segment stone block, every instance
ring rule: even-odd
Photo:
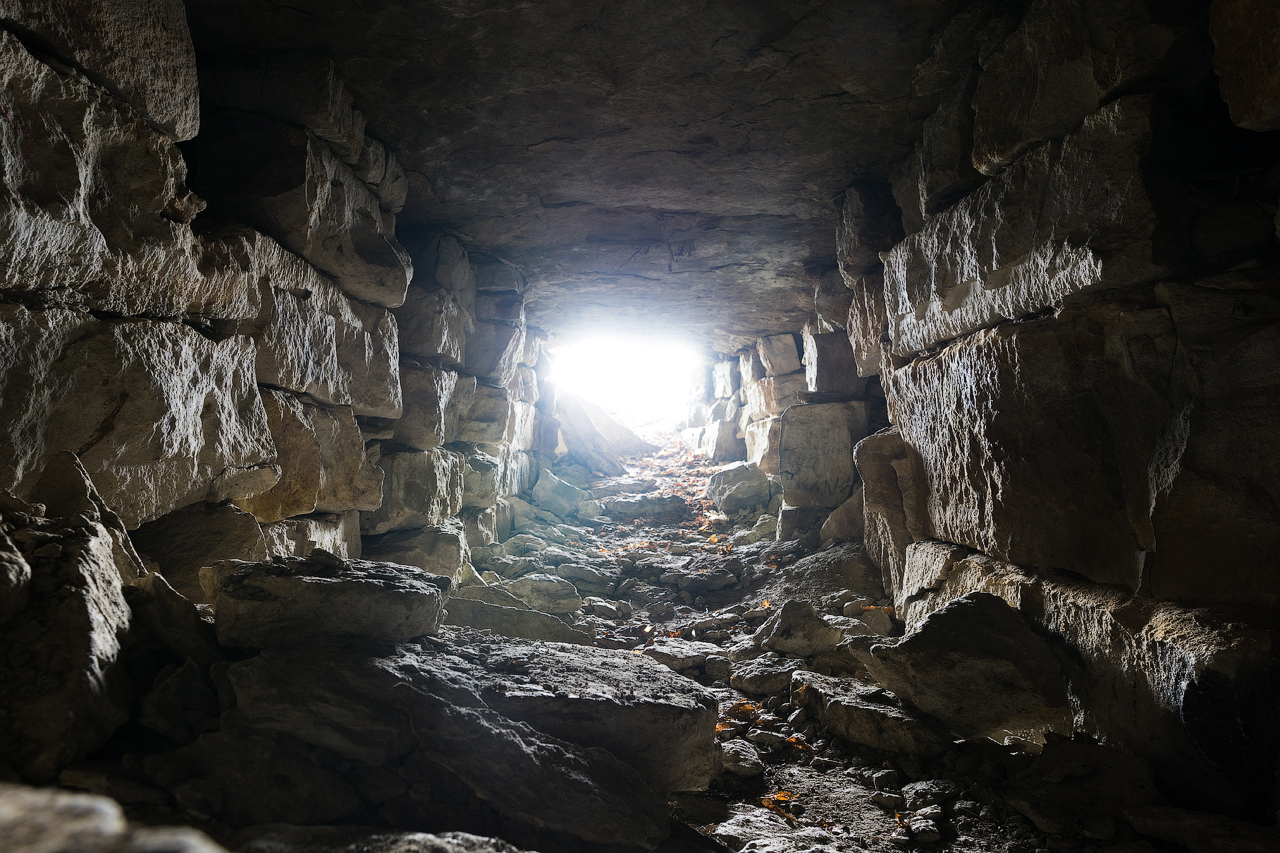
[[[714,421],[703,429],[699,441],[699,451],[713,462],[726,462],[743,460],[746,456],[745,441],[737,435],[738,429],[736,420]]]
[[[339,514],[321,513],[291,518],[278,522],[260,525],[269,556],[275,557],[307,557],[317,547],[344,559],[359,559],[362,555],[362,544],[360,527],[361,513],[355,510]]]
[[[892,249],[885,263],[885,305],[893,353],[906,356],[1006,319],[1017,319],[1050,306],[1081,290],[1128,285],[1157,277],[1166,271],[1152,261],[1152,235],[1157,216],[1141,176],[1140,159],[1146,154],[1150,137],[1150,96],[1124,97],[1090,115],[1076,133],[1037,147],[953,207],[930,219],[923,229]]]
[[[439,448],[425,451],[401,452],[382,457],[378,464],[385,471],[382,504],[378,510],[361,514],[361,530],[369,535],[398,530],[440,526],[447,519],[457,514],[462,506],[463,482],[463,461],[461,455]]]
[[[409,256],[396,240],[391,220],[380,210],[377,198],[321,139],[293,126],[280,124],[260,114],[228,110],[213,114],[199,138],[200,189],[223,213],[237,217],[274,238],[334,280],[341,289],[356,299],[392,308],[403,304],[413,271]]]
[[[859,484],[850,497],[827,517],[820,530],[820,535],[823,542],[836,541],[850,541],[861,540],[864,528],[863,484]]]
[[[763,473],[775,475],[780,474],[779,458],[781,418],[774,417],[750,423],[745,430],[745,442],[747,450],[747,463],[756,465]]]
[[[393,437],[395,441],[420,450],[428,450],[456,440],[459,419],[471,408],[469,402],[475,390],[475,377],[461,377],[455,372],[431,367],[415,368],[405,366],[400,374],[404,397],[404,415],[393,424]]]
[[[301,402],[291,394],[262,388],[260,392],[267,415],[267,422],[276,451],[274,461],[280,472],[280,477],[270,489],[237,501],[239,508],[250,513],[260,522],[275,522],[289,517],[308,514],[315,510],[321,477],[320,443],[311,425]]]
[[[470,509],[481,509],[494,506],[495,502],[504,494],[503,463],[500,458],[475,450],[464,455],[462,507]]]
[[[713,501],[717,509],[730,516],[753,512],[757,514],[767,508],[772,496],[768,477],[759,467],[745,463],[736,463],[725,467],[712,474],[707,481],[705,495]]]
[[[713,366],[712,371],[713,393],[716,398],[725,399],[733,397],[738,390],[741,384],[740,368],[737,360],[720,362]]]
[[[510,384],[523,353],[525,333],[524,326],[497,322],[477,321],[467,335],[465,357],[463,361],[463,371],[501,385]]]
[[[491,506],[464,509],[461,517],[464,524],[467,544],[474,549],[497,542],[497,520],[498,510],[496,504]]]
[[[819,531],[825,520],[834,509],[830,507],[797,507],[783,503],[778,511],[776,530],[776,540],[782,541],[799,539],[815,531]]]
[[[842,330],[825,333],[816,333],[807,326],[803,335],[805,374],[809,391],[837,395],[850,399],[860,396],[865,389],[866,381],[859,374],[857,363],[848,335]]]
[[[906,568],[908,545],[926,537],[927,520],[923,506],[926,489],[918,463],[908,450],[898,430],[892,427],[861,440],[854,449],[855,462],[863,487],[864,524],[863,537],[867,557],[882,570],[884,590],[892,598],[898,599]]]
[[[876,749],[922,757],[941,755],[951,746],[951,738],[946,729],[915,711],[891,693],[875,685],[850,679],[832,678],[798,670],[792,677],[791,694],[793,706],[805,708],[825,729],[850,741]]]
[[[137,528],[132,535],[135,546],[145,556],[156,563],[164,578],[177,592],[196,603],[207,603],[199,583],[199,569],[219,560],[259,561],[267,558],[268,552],[261,528],[252,515],[229,504],[197,503],[177,510]]]
[[[123,584],[113,556],[114,542],[105,526],[82,517],[47,519],[6,514],[7,534],[0,534],[0,559],[11,579],[15,569],[25,569],[24,601],[10,599],[5,609],[13,613],[4,625],[10,655],[21,655],[25,665],[7,669],[0,707],[6,721],[0,740],[7,763],[28,782],[50,784],[65,766],[79,760],[102,745],[128,717],[133,695],[120,658],[129,633],[130,613],[123,594]]]
[[[881,370],[882,342],[889,330],[885,304],[884,276],[879,274],[859,278],[851,284],[853,299],[850,306],[847,324],[847,332],[853,352],[859,375],[867,377],[877,374]]]
[[[749,383],[755,382],[765,378],[765,371],[759,355],[758,349],[753,345],[744,349],[739,356],[740,387]]]
[[[1214,41],[1213,66],[1218,78],[1221,95],[1228,105],[1233,122],[1241,127],[1262,132],[1280,130],[1280,41],[1280,8],[1264,0],[1230,0],[1212,4],[1210,11],[1210,33]]]
[[[590,498],[591,493],[562,480],[550,471],[544,469],[540,474],[533,490],[532,499],[534,504],[563,518],[575,515],[582,502]]]
[[[253,344],[238,336],[215,343],[185,325],[162,322],[106,322],[78,312],[56,309],[36,312],[11,304],[0,308],[0,403],[0,487],[23,493],[33,486],[48,457],[64,449],[76,452],[105,503],[131,528],[192,502],[249,496],[272,486],[278,474],[270,465],[274,454],[266,417],[253,378]]]
[[[299,53],[240,59],[221,58],[210,66],[203,81],[207,95],[215,104],[228,109],[267,114],[290,123],[303,126],[325,141],[346,163],[359,165],[366,137],[364,116],[354,107],[352,98],[331,59]]]
[[[837,262],[846,283],[881,272],[880,253],[887,251],[903,238],[902,216],[888,183],[864,182],[849,186],[842,200],[836,238]]]
[[[474,274],[476,289],[481,292],[492,291],[510,291],[522,293],[527,289],[527,283],[519,271],[515,268],[499,262],[487,263],[477,262],[474,267]]]
[[[343,513],[353,510],[371,511],[379,508],[382,497],[382,471],[367,461],[363,439],[351,408],[304,404],[304,414],[319,444],[320,478],[314,511],[322,513]]]
[[[476,444],[496,444],[510,441],[514,437],[515,417],[514,407],[504,388],[497,388],[485,385],[477,385],[471,405],[466,415],[459,418],[454,440]]]
[[[895,187],[895,194],[904,210],[904,219],[913,220],[913,226],[942,211],[984,182],[986,177],[973,166],[974,112],[972,102],[979,75],[976,69],[963,76],[944,92],[936,110],[923,124],[921,137],[916,146],[911,172],[913,179],[908,186]]]
[[[582,600],[573,584],[569,581],[555,575],[535,572],[520,577],[505,584],[506,590],[533,609],[546,613],[563,614],[575,612],[582,607]]]
[[[229,561],[201,569],[201,584],[215,611],[217,639],[224,647],[259,647],[305,645],[328,639],[371,639],[397,643],[435,631],[443,617],[444,592],[450,583],[401,565],[345,559],[318,550],[307,558],[285,558],[257,563]]]
[[[449,578],[452,589],[460,583],[464,566],[470,563],[470,551],[466,535],[461,524],[455,521],[443,526],[418,530],[400,531],[376,537],[368,537],[363,544],[363,556],[370,560],[415,567],[434,575]]]
[[[809,390],[806,374],[802,371],[782,376],[773,376],[745,385],[746,395],[746,405],[753,420],[780,416],[788,407],[799,403],[798,392]]]
[[[489,321],[520,325],[525,323],[524,295],[517,291],[497,291],[487,290],[477,292],[475,300],[475,318],[480,321]],[[526,361],[522,356],[521,361]]]
[[[1104,3],[1035,0],[1004,44],[985,57],[973,99],[973,165],[985,175],[995,175],[1038,142],[1067,135],[1116,94],[1141,82],[1150,86],[1175,39],[1174,14],[1157,16],[1139,0]]]
[[[471,587],[461,591],[449,600],[445,624],[461,626],[482,630],[487,629],[503,637],[590,646],[594,645],[594,639],[589,635],[571,627],[556,616],[532,609],[519,609],[469,597],[480,588]],[[511,595],[513,601],[526,608],[528,607]]]
[[[834,270],[821,275],[815,286],[814,304],[820,332],[845,332],[853,295],[840,272]]]
[[[379,203],[383,210],[393,214],[399,213],[406,204],[410,187],[407,173],[394,152],[387,152],[386,157],[385,169],[382,179],[375,184],[371,184],[370,188],[378,198]]]
[[[767,377],[780,376],[802,370],[801,355],[795,335],[789,333],[760,338],[756,343],[756,348]]]
[[[128,316],[177,317],[191,311],[205,316],[235,318],[252,315],[254,294],[240,281],[202,275],[203,249],[187,224],[204,206],[187,188],[185,160],[170,139],[148,126],[141,116],[72,70],[60,73],[34,57],[10,31],[0,32],[0,94],[8,113],[0,132],[8,202],[0,212],[0,290],[14,295],[50,293],[38,300]],[[93,40],[76,18],[53,15],[53,2],[4,3],[16,18],[44,19],[70,39],[74,32]],[[81,3],[83,14],[107,27],[104,8]],[[173,8],[167,3],[155,11],[162,16]],[[128,59],[145,65],[144,53]]]
[[[394,312],[400,332],[399,336],[401,351],[407,355],[436,361],[443,367],[455,368],[461,365],[464,359],[468,331],[472,324],[472,319],[455,294],[443,289],[432,289],[410,286],[404,304]]]
[[[475,268],[470,262],[467,252],[455,237],[447,233],[433,232],[414,245],[412,252],[415,267],[421,276],[422,286],[429,289],[437,287],[457,295],[462,306],[469,314],[473,311],[477,284]]]
[[[792,507],[837,507],[849,498],[858,479],[853,458],[854,446],[868,434],[868,414],[866,403],[852,402],[792,406],[781,417],[779,444],[779,467],[784,501]]]
[[[168,0],[140,5],[123,0],[111,2],[67,2],[63,0],[6,0],[0,4],[0,17],[31,35],[66,64],[84,71],[87,77],[136,109],[146,120],[177,141],[193,138],[199,130],[199,91],[196,72],[196,60],[183,4],[177,0]]]

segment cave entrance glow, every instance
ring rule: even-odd
[[[549,349],[554,366],[550,377],[560,390],[597,404],[631,429],[647,431],[669,431],[686,415],[691,393],[700,374],[707,367],[701,349],[689,343],[670,339],[621,335],[609,335],[575,340]]]

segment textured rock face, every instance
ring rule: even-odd
[[[279,474],[271,466],[275,454],[253,377],[253,346],[246,339],[233,337],[216,344],[184,325],[159,322],[106,322],[68,310],[30,311],[15,305],[0,309],[3,411],[0,455],[5,461],[4,488],[30,489],[46,457],[64,449],[76,451],[103,498],[131,528],[180,506],[207,499],[240,498],[272,486]]]
[[[853,447],[868,434],[866,404],[858,402],[794,406],[786,410],[781,419],[779,446],[779,466],[784,501],[791,506],[836,508],[848,498],[856,484],[857,474],[853,460]]]

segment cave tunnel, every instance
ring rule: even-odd
[[[892,853],[1277,853],[1280,845],[1280,5],[1273,0],[386,0],[0,0],[0,849],[9,853]]]

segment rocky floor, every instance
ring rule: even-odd
[[[966,660],[956,632],[980,634],[1009,610],[992,596],[966,596],[933,621],[951,657],[924,649],[937,679],[924,686],[898,677],[892,692],[867,675],[866,664],[912,663],[926,628],[906,637],[858,540],[823,542],[819,530],[779,542],[774,528],[780,498],[769,478],[744,465],[713,467],[671,441],[651,456],[631,459],[625,476],[603,478],[577,466],[543,472],[528,499],[515,498],[501,544],[473,546],[461,583],[394,564],[339,560],[326,552],[256,564],[227,562],[202,570],[201,585],[214,600],[213,621],[154,574],[130,586],[127,603],[139,630],[125,659],[140,700],[104,748],[59,772],[57,786],[113,798],[59,799],[55,789],[0,787],[0,829],[39,841],[18,850],[213,851],[189,826],[237,853],[435,853],[634,851],[957,851],[1085,853],[1260,853],[1280,849],[1274,830],[1166,806],[1144,761],[1093,742],[1025,732],[958,740],[956,728],[981,725],[982,709],[937,706],[951,668],[982,674],[982,658]],[[36,534],[17,503],[6,517],[20,548],[49,557],[50,533]],[[989,659],[1035,666],[1034,637],[1022,653],[998,648]],[[1015,698],[1038,713],[1058,700],[1031,687]]]

